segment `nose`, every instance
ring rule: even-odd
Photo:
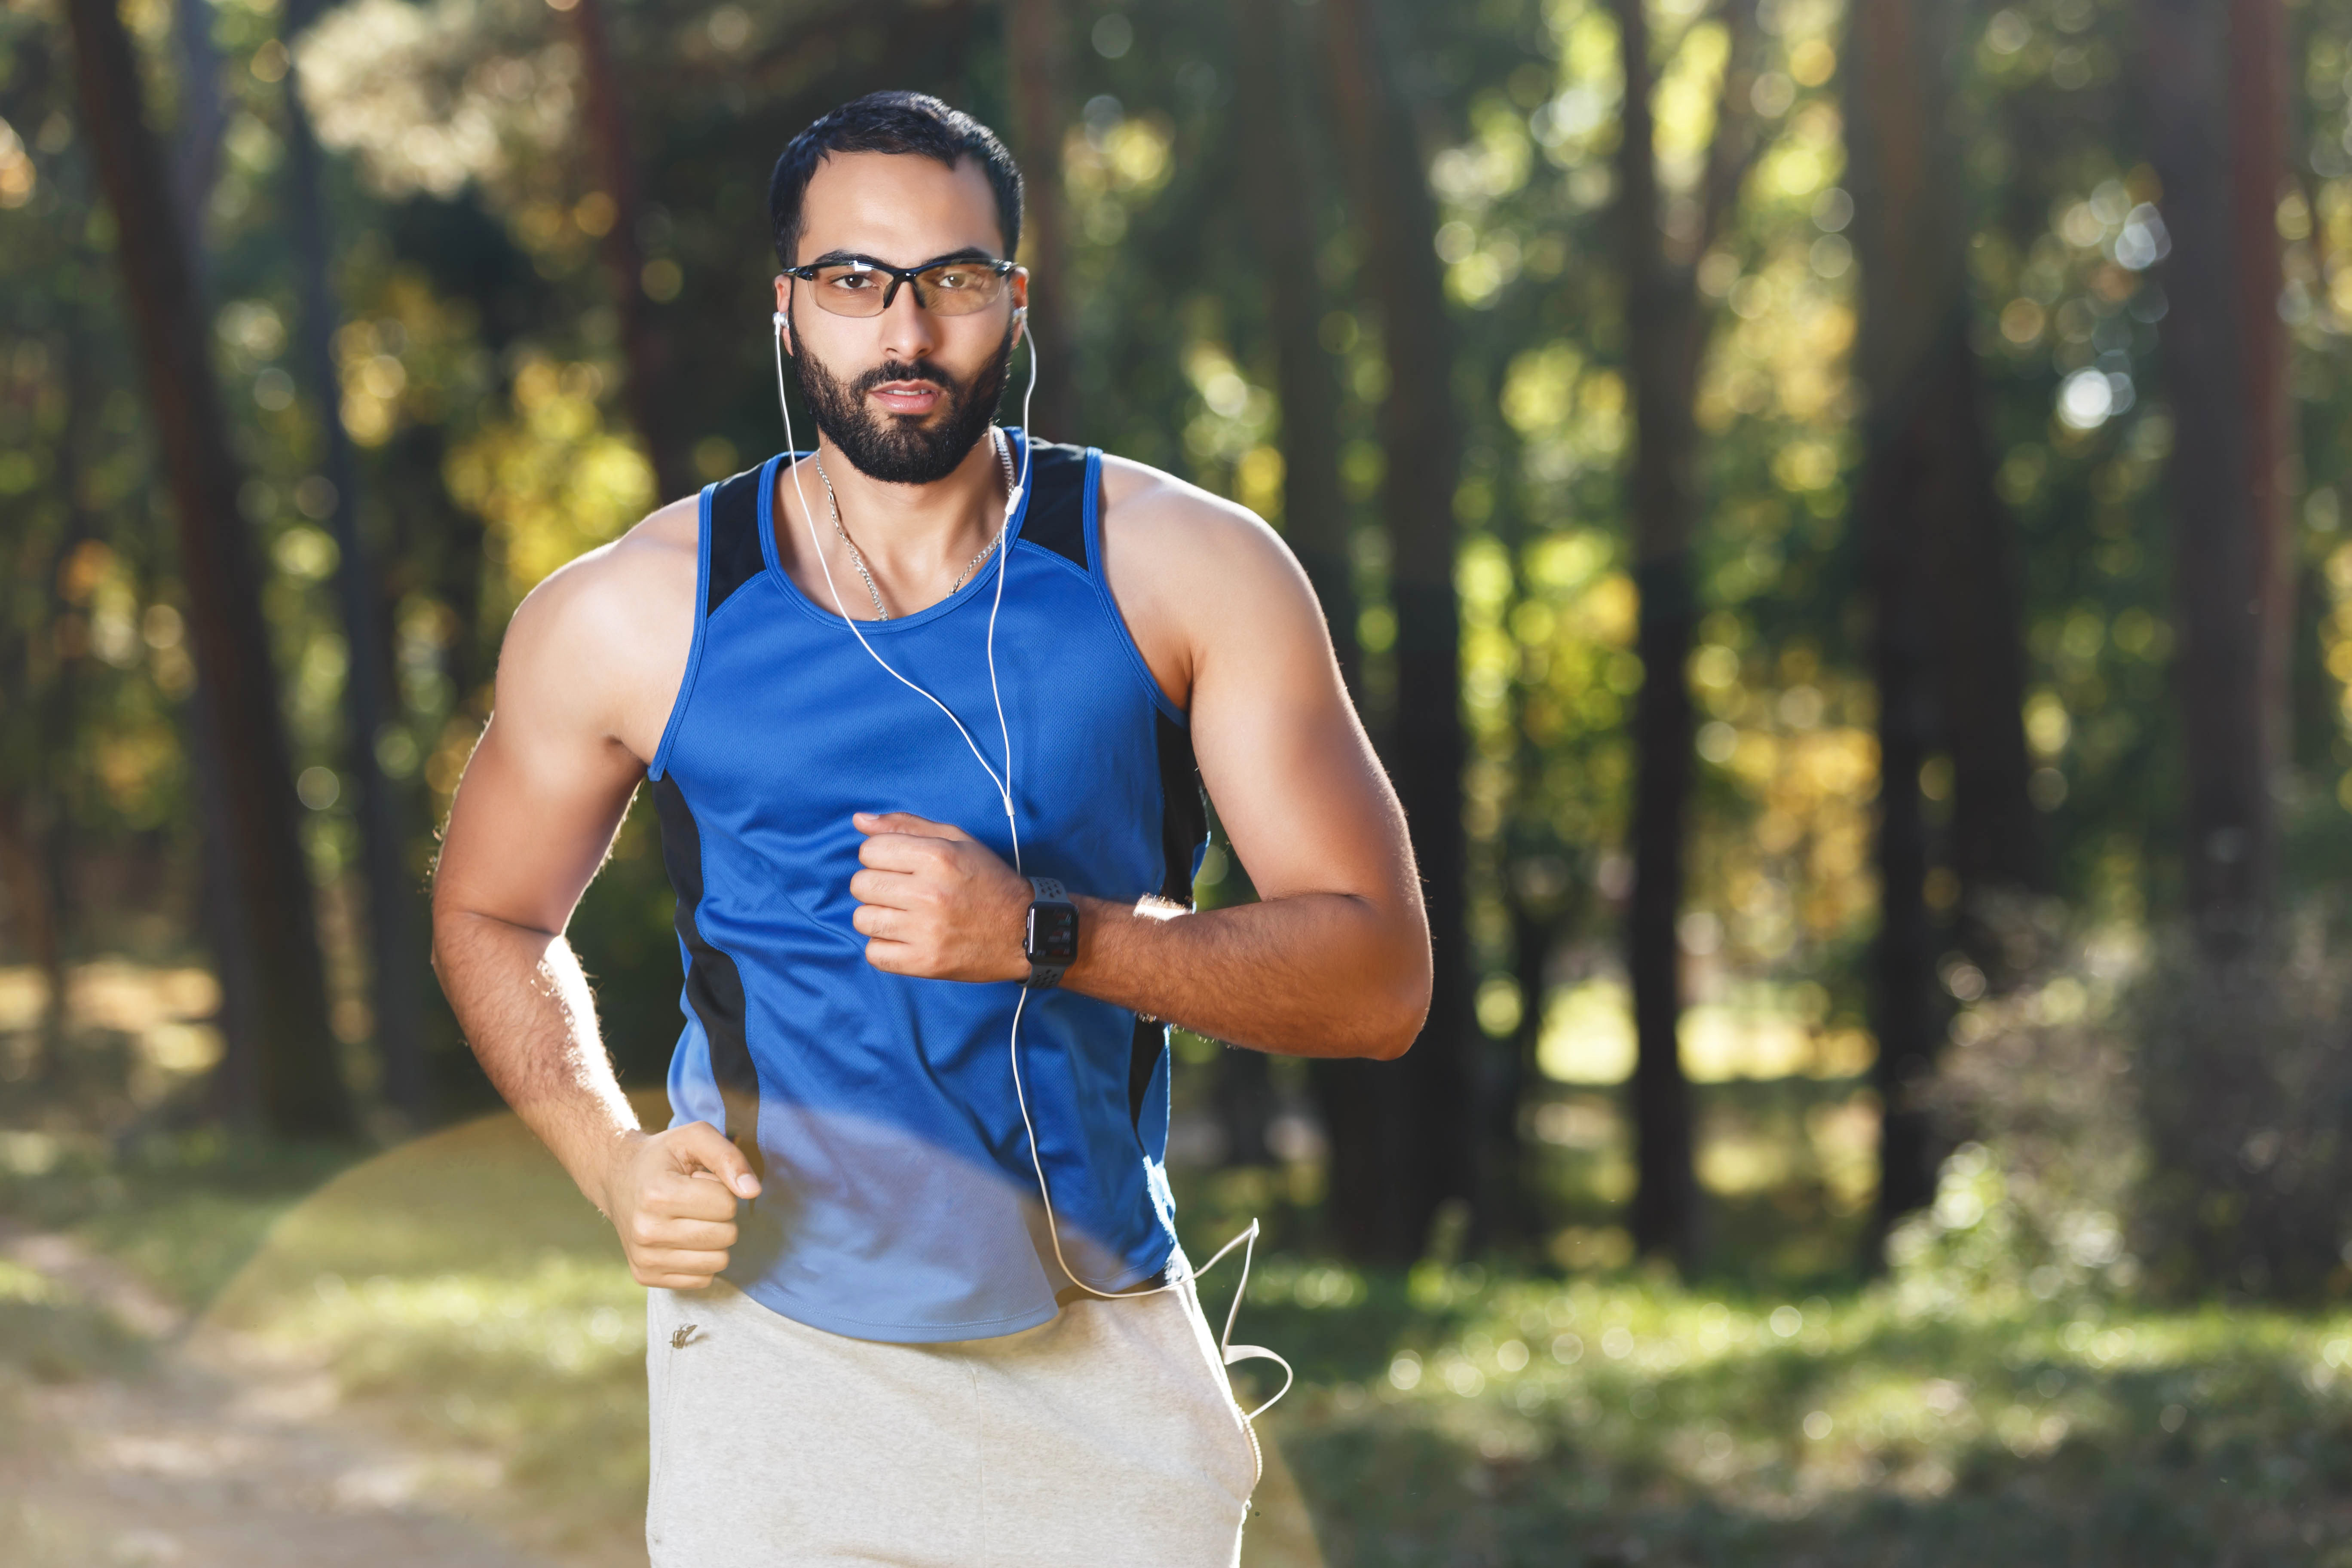
[[[880,345],[887,358],[908,363],[928,356],[937,346],[932,313],[922,308],[916,288],[909,282],[900,280],[897,283],[895,298],[887,302],[880,318]]]

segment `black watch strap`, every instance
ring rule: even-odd
[[[1034,897],[1029,913],[1025,946],[1031,972],[1024,985],[1031,989],[1047,989],[1057,985],[1076,954],[1076,911],[1063,884],[1054,878],[1031,877],[1030,880]],[[1057,922],[1065,940],[1048,945],[1041,929],[1049,922]]]

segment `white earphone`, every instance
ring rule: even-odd
[[[872,659],[892,678],[927,700],[952,723],[996,789],[1007,818],[1015,872],[1022,871],[1021,845],[1012,791],[1013,754],[993,654],[994,636],[1008,565],[1013,521],[1028,492],[1034,447],[1029,417],[1038,376],[1037,351],[1025,304],[1013,310],[1030,349],[1030,371],[1023,402],[1023,459],[1017,482],[1009,490],[996,546],[996,581],[986,637],[986,658],[1006,767],[1001,776],[951,710],[935,695],[902,674],[880,656],[848,614],[815,528],[814,512],[802,482],[784,379],[784,332],[790,321],[782,310],[772,312],[778,396],[786,435],[790,470],[813,551],[838,613]],[[1247,1359],[1269,1359],[1283,1367],[1286,1382],[1275,1394],[1244,1416],[1251,1422],[1288,1393],[1296,1374],[1285,1358],[1264,1347],[1229,1343],[1246,1286],[1260,1224],[1255,1219],[1203,1263],[1146,1290],[1108,1293],[1081,1279],[1064,1257],[1050,1193],[1026,1097],[1018,1048],[1019,1026],[1029,992],[1024,985],[1016,1002],[1008,1047],[1012,1072],[1055,1258],[1073,1285],[1102,1300],[1139,1298],[1178,1289],[1213,1268],[1237,1246],[1244,1248],[1242,1273],[1219,1344],[1227,1366]],[[1006,438],[992,425],[995,439]]]

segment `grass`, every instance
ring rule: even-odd
[[[1269,1418],[1332,1568],[1446,1568],[1481,1564],[2081,1564],[2087,1568],[2287,1563],[2352,1565],[2352,1314],[2159,1309],[2122,1301],[1968,1291],[1933,1274],[1784,1300],[1753,1280],[1689,1288],[1626,1268],[1563,1279],[1434,1266],[1383,1276],[1278,1254],[1259,1260],[1237,1337],[1279,1348],[1299,1366],[1301,1387]],[[323,1154],[241,1158],[216,1147],[96,1173],[68,1163],[0,1186],[7,1212],[74,1229],[223,1323],[331,1368],[352,1405],[450,1462],[454,1501],[545,1552],[592,1558],[621,1553],[638,1530],[643,1482],[642,1302],[603,1223],[516,1124],[499,1118],[425,1139],[345,1170]],[[127,1352],[37,1279],[0,1272],[0,1358],[43,1375],[79,1375]],[[1207,1216],[1187,1239],[1201,1257],[1223,1232]],[[1204,1292],[1217,1319],[1233,1278],[1228,1265]]]
[[[1725,1300],[1634,1279],[1561,1285],[1433,1272],[1355,1291],[1309,1269],[1295,1276],[1293,1302],[1255,1304],[1265,1340],[1307,1350],[1315,1373],[1283,1433],[1332,1563],[2352,1563],[2352,1320],[2214,1310],[2176,1313],[2027,1301],[1991,1305],[1902,1286],[1800,1302]],[[1386,1368],[1366,1356],[1379,1321],[1392,1347]],[[1345,1305],[1306,1305],[1299,1287]]]

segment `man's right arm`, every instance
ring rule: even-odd
[[[723,1268],[735,1239],[735,1200],[759,1190],[744,1155],[707,1122],[649,1134],[639,1127],[602,1044],[588,982],[562,931],[621,823],[681,677],[693,621],[693,516],[667,508],[622,542],[571,564],[535,589],[514,617],[500,657],[494,713],[465,770],[453,804],[434,879],[434,964],[467,1039],[495,1086],[617,1228],[636,1279],[649,1286],[698,1289]]]

